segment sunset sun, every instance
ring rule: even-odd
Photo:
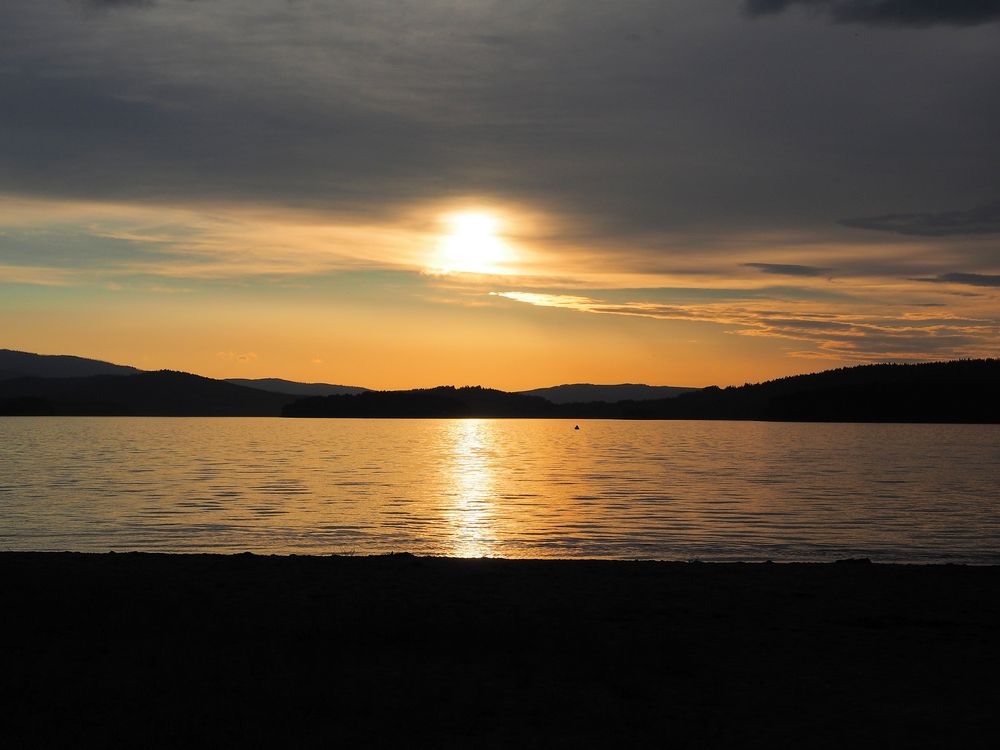
[[[445,273],[467,273],[488,274],[501,273],[500,265],[509,258],[509,251],[499,235],[500,223],[495,217],[487,213],[477,212],[462,212],[450,216],[445,219],[447,233],[440,240],[436,262],[437,269]]]

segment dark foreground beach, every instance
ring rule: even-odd
[[[1000,729],[1000,568],[945,566],[654,563],[650,562],[459,560],[399,556],[351,558],[113,554],[105,555],[0,553],[4,661],[0,674],[3,746],[208,746],[579,747],[807,746],[812,747],[993,747]]]

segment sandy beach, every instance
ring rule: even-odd
[[[0,557],[5,652],[0,678],[5,746],[217,746],[580,747],[694,747],[751,745],[833,747],[989,746],[1000,729],[1000,597],[1000,568],[864,564],[722,564],[645,562],[458,560],[399,555],[361,558],[119,554],[3,553]]]

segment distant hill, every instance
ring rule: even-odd
[[[87,377],[98,375],[127,375],[139,373],[139,369],[128,366],[114,364],[98,360],[66,355],[44,355],[5,349],[0,349],[0,381],[21,377],[62,378]]]
[[[620,417],[655,419],[743,419],[781,421],[870,422],[935,422],[1000,423],[1000,359],[989,359],[917,364],[884,364],[857,366],[722,389],[713,387],[665,400],[625,404],[619,412]]]
[[[362,387],[338,385],[323,383],[305,383],[277,378],[246,379],[236,378],[227,378],[226,382],[247,387],[278,393],[305,396],[320,396],[354,394],[365,392],[370,390]]]
[[[0,381],[11,380],[18,378],[88,378],[100,375],[137,375],[146,371],[124,365],[117,365],[97,359],[58,354],[36,354],[0,348]],[[280,378],[229,378],[222,382],[266,392],[295,396],[325,396],[344,393],[362,393],[369,389],[347,385],[335,385],[328,383],[301,383]],[[55,386],[40,386],[36,384],[32,388],[45,390],[50,388],[62,393],[62,388]],[[96,384],[91,384],[87,387],[97,388]]]
[[[294,400],[294,396],[267,392],[185,373],[170,371],[159,371],[120,376],[106,375],[78,378],[19,378],[0,382],[0,414],[15,415],[105,415],[128,416],[278,416],[285,405]]]
[[[598,385],[597,384],[568,384],[519,392],[522,394],[542,397],[556,404],[598,402],[606,402],[610,403],[629,400],[636,401],[670,398],[699,389],[673,386],[652,386],[639,384]]]
[[[286,406],[282,415],[293,417],[375,417],[384,418],[459,417],[545,417],[558,416],[556,406],[543,398],[478,387],[461,387],[444,386],[430,389],[405,391],[370,391],[355,395],[337,395],[302,399]]]
[[[1000,360],[993,359],[907,365],[889,364],[858,366],[723,389],[714,387],[689,392],[670,387],[671,397],[616,399],[630,389],[643,396],[655,388],[636,385],[607,386],[573,385],[513,394],[481,387],[450,387],[402,391],[369,391],[355,387],[298,383],[278,379],[222,381],[174,371],[145,372],[123,366],[76,357],[37,355],[0,349],[0,391],[0,415],[259,416],[324,417],[498,417],[646,419],[701,419],[857,422],[945,422],[1000,423]],[[353,392],[306,396],[287,391],[290,387],[346,389]],[[585,401],[566,403],[575,394]],[[96,370],[98,374],[69,375]],[[241,384],[264,384],[266,389]],[[21,374],[44,372],[49,376]]]
[[[861,422],[945,422],[1000,423],[1000,359],[905,365],[890,364],[858,366],[723,389],[711,387],[664,399],[554,404],[539,397],[477,388],[441,388],[411,391],[379,392],[305,399],[289,404],[281,413],[293,417],[557,417],[572,418],[734,420]]]

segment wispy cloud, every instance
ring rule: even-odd
[[[380,224],[357,223],[344,217],[320,215],[314,212],[206,204],[195,208],[179,206],[145,206],[69,201],[0,198],[0,226],[16,229],[23,236],[50,234],[74,250],[57,255],[51,244],[37,240],[19,255],[52,256],[52,273],[32,272],[30,277],[60,279],[68,283],[102,273],[107,278],[139,276],[200,280],[279,276],[305,276],[368,268],[419,267],[426,263],[434,247],[434,234],[427,228],[415,225],[408,216]],[[26,269],[10,263],[9,275],[29,276]],[[86,267],[80,266],[83,245],[88,255]],[[56,237],[52,228],[65,228]],[[16,238],[7,240],[7,245],[17,245]]]
[[[258,354],[255,352],[247,352],[221,351],[223,352],[217,352],[217,358],[227,361],[244,363],[253,362],[258,359]]]
[[[842,220],[840,223],[848,227],[896,233],[906,235],[932,237],[944,237],[968,235],[1000,234],[1000,201],[995,201],[967,210],[888,214]]]
[[[746,0],[745,7],[751,16],[762,16],[780,13],[789,8],[798,6],[828,15],[835,22],[893,26],[926,27],[937,25],[971,26],[1000,20],[1000,1],[996,0]]]
[[[600,303],[590,298],[576,295],[509,291],[505,292],[490,292],[491,296],[496,296],[530,304],[535,306],[565,308],[582,311],[593,312]]]
[[[82,274],[78,271],[70,269],[38,266],[20,265],[0,265],[0,283],[24,284],[42,286],[70,286],[78,284],[85,278],[90,281],[94,280],[92,274]]]
[[[957,284],[984,287],[1000,287],[1000,275],[981,274],[971,273],[960,273],[959,272],[942,274],[932,277],[922,277],[913,279],[914,281],[930,283],[949,284]]]
[[[963,356],[995,354],[1000,333],[1000,314],[986,318],[961,316],[938,309],[867,306],[849,311],[814,308],[803,302],[768,300],[745,304],[717,303],[665,304],[640,301],[611,305],[603,300],[586,296],[506,291],[491,293],[495,296],[538,306],[559,308],[588,313],[708,323],[731,327],[728,332],[735,335],[774,338],[807,343],[812,347],[791,353],[795,356],[852,361],[941,359]]]
[[[793,264],[751,262],[753,263],[745,263],[744,266],[757,269],[763,273],[778,275],[806,277],[818,277],[828,275],[832,269],[822,267]]]

